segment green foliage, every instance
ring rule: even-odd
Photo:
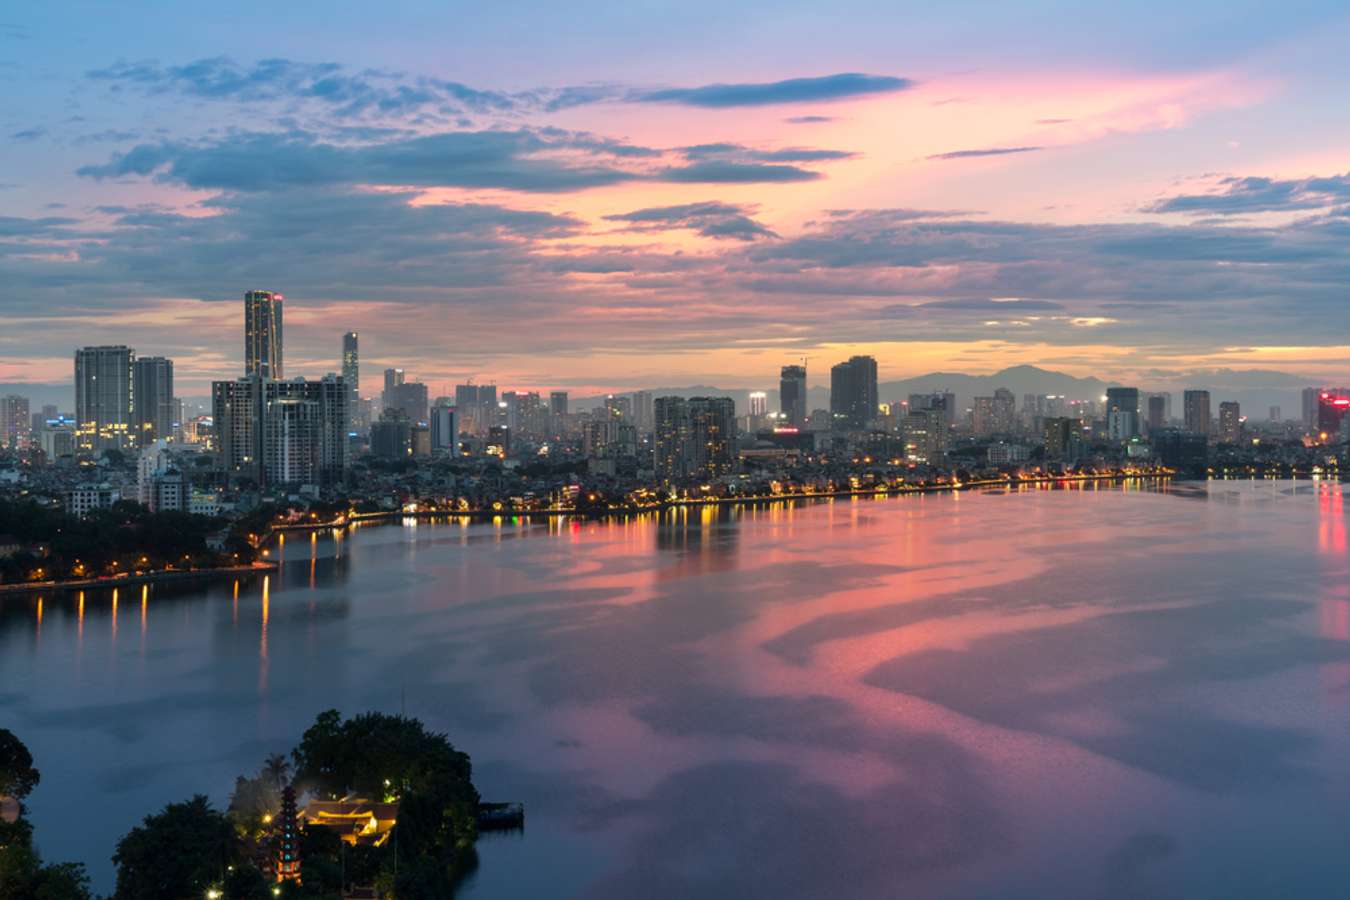
[[[33,828],[25,819],[12,823],[0,821],[0,900],[90,900],[89,881],[82,865],[70,863],[44,864],[32,844]],[[22,799],[38,782],[40,776],[25,745],[8,730],[0,729],[0,793]]]
[[[113,860],[117,867],[115,899],[120,900],[178,900],[182,898],[203,896],[208,887],[222,881],[231,865],[238,867],[247,865],[232,826],[226,816],[212,808],[205,796],[197,795],[187,802],[167,805],[160,813],[147,816],[142,825],[132,829],[118,844]]]
[[[132,571],[139,568],[161,568],[165,565],[213,565],[232,560],[228,555],[221,557],[207,547],[206,538],[223,525],[220,520],[174,511],[152,513],[141,505],[125,501],[82,518],[30,501],[0,501],[0,533],[10,533],[24,543],[46,545],[49,554],[40,560],[20,554],[0,562],[0,582],[24,581],[37,564],[53,577],[64,578],[75,576],[108,574],[116,561],[118,571]]]
[[[11,732],[0,727],[0,795],[6,795],[22,801],[40,781],[40,774],[34,766],[31,754],[25,745]]]

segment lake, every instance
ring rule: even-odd
[[[0,721],[30,745],[44,780],[28,801],[44,856],[88,862],[98,889],[110,890],[115,840],[148,812],[201,791],[223,805],[235,776],[290,748],[318,711],[406,710],[471,754],[483,798],[526,803],[526,831],[480,840],[481,865],[460,894],[466,898],[1323,897],[1350,892],[1350,556],[1343,488],[1312,482],[1216,482],[1017,490],[692,510],[609,521],[405,522],[287,538],[274,552],[284,567],[270,578],[200,587],[163,586],[0,600]]]

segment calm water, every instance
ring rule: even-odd
[[[1318,897],[1350,895],[1350,524],[1340,487],[1300,482],[971,494],[708,512],[610,523],[402,524],[285,541],[283,573],[255,583],[184,592],[138,587],[77,597],[0,600],[0,721],[29,743],[45,776],[30,802],[45,855],[86,860],[106,890],[114,840],[147,812],[201,790],[223,802],[235,775],[290,747],[318,710],[407,709],[471,753],[484,797],[527,803],[526,835],[483,840],[480,869],[463,894],[473,898],[562,897]]]

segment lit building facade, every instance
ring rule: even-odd
[[[836,427],[852,430],[863,430],[876,418],[878,402],[877,371],[876,359],[869,356],[855,356],[831,368],[831,417]]]
[[[284,378],[283,351],[283,294],[253,289],[244,294],[245,326],[245,375],[278,380]]]
[[[172,439],[177,424],[174,391],[174,366],[172,360],[162,357],[136,357],[133,364],[133,388],[135,429],[138,445],[145,446],[160,440]]]
[[[791,365],[782,367],[780,374],[780,409],[782,416],[791,427],[801,428],[805,427],[807,418],[807,371],[804,365]]]
[[[83,450],[126,449],[132,446],[135,427],[133,420],[134,404],[134,351],[122,344],[81,348],[75,354],[76,431],[79,448]]]

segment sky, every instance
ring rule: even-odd
[[[942,371],[985,373],[1021,363],[1144,385],[1187,382],[1215,369],[1284,371],[1314,384],[1350,383],[1350,39],[1350,10],[1342,3],[815,2],[327,3],[52,2],[0,10],[0,382],[69,382],[74,347],[108,342],[175,359],[180,394],[206,394],[209,381],[242,374],[242,292],[257,288],[285,293],[287,375],[317,376],[339,369],[342,332],[360,332],[364,393],[377,393],[383,367],[398,366],[433,389],[471,379],[522,389],[599,391],[700,384],[734,388],[771,387],[781,365],[807,358],[813,384],[827,382],[827,366],[856,352],[876,355],[882,380]]]

